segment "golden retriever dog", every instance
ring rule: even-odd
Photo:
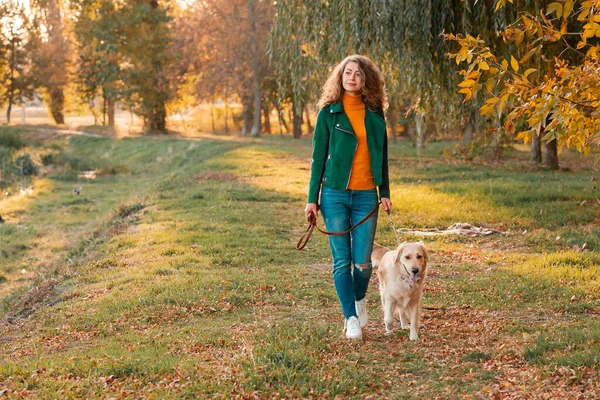
[[[384,312],[384,322],[387,336],[392,333],[394,315],[398,313],[402,329],[410,329],[409,340],[418,340],[418,334],[420,314],[420,303],[423,292],[424,282],[427,272],[428,255],[425,246],[422,242],[403,243],[394,251],[375,243],[371,255],[373,267],[377,268],[382,305]],[[406,323],[410,319],[410,326]]]

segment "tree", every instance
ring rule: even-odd
[[[127,39],[122,50],[125,56],[123,71],[126,88],[123,94],[125,102],[131,106],[137,114],[143,117],[145,128],[150,131],[166,131],[166,120],[167,112],[166,105],[172,94],[170,90],[167,71],[173,57],[168,46],[171,40],[171,28],[169,24],[172,18],[168,14],[168,7],[160,7],[157,0],[128,0],[120,10],[121,16],[126,22],[123,26],[123,36]]]
[[[266,44],[272,23],[272,3],[265,0],[208,0],[196,3],[187,10],[186,22],[182,23],[180,32],[186,37],[186,52],[194,55],[186,72],[196,87],[195,95],[198,101],[213,101],[217,98],[223,98],[228,113],[227,102],[236,96],[242,104],[242,134],[255,135],[260,132],[261,112],[269,96],[272,78],[267,61]]]
[[[503,40],[513,45],[514,53],[507,57],[496,56],[484,40],[471,36],[448,35],[446,38],[459,44],[460,50],[449,55],[459,63],[465,62],[467,66],[460,87],[466,101],[480,93],[486,97],[486,103],[481,109],[482,115],[507,112],[504,128],[514,134],[519,123],[523,122],[527,128],[516,133],[516,139],[522,139],[527,143],[543,132],[542,140],[548,143],[550,168],[558,168],[557,147],[572,147],[587,154],[591,148],[600,146],[600,45],[597,39],[600,35],[600,1],[583,1],[576,10],[574,0],[562,0],[550,4],[539,14],[522,12],[518,20],[502,32]],[[495,8],[500,9],[506,6],[506,0],[499,0]],[[538,65],[531,65],[531,59],[537,55]]]
[[[45,100],[48,105],[50,113],[57,124],[64,124],[64,115],[65,97],[64,92],[69,80],[69,64],[70,52],[64,29],[60,6],[58,0],[34,0],[31,4],[33,18],[32,33],[32,50],[38,86],[44,88]]]
[[[31,58],[29,56],[31,43],[28,39],[28,30],[30,27],[30,21],[23,5],[17,1],[10,0],[0,4],[0,13],[2,30],[0,28],[0,44],[5,56],[5,64],[1,70],[3,74],[2,79],[5,84],[0,96],[0,103],[8,105],[6,113],[7,123],[10,123],[11,114],[13,105],[21,103],[26,99],[32,97],[34,92],[34,76],[32,72]]]
[[[124,60],[122,43],[126,41],[121,28],[125,22],[115,4],[112,0],[103,0],[91,1],[71,1],[74,14],[78,16],[73,22],[73,29],[76,40],[77,57],[76,62],[75,80],[77,85],[77,92],[81,94],[82,101],[88,104],[95,116],[96,114],[94,101],[99,90],[103,101],[102,109],[103,123],[106,123],[106,116],[109,116],[107,125],[114,126],[114,120],[115,106],[123,91],[123,73],[120,67]]]

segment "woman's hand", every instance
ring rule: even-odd
[[[381,198],[381,200],[382,208],[388,213],[386,214],[390,214],[391,210],[392,204],[389,198]]]
[[[318,207],[316,203],[308,203],[305,208],[305,216],[308,222],[309,221],[310,223],[310,219],[309,217],[311,213],[314,214],[315,218],[315,220],[318,216]]]

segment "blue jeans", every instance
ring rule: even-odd
[[[354,302],[361,300],[365,297],[372,269],[371,260],[371,254],[377,223],[377,211],[371,218],[344,236],[329,236],[330,246],[333,258],[333,275],[336,291],[341,304],[343,313],[346,319],[357,315]],[[366,216],[375,206],[378,202],[377,189],[361,190],[338,190],[323,186],[320,205],[327,231],[343,232]]]

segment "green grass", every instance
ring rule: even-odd
[[[590,161],[563,152],[566,170],[555,173],[527,166],[525,153],[511,151],[505,165],[454,165],[443,159],[445,143],[432,143],[419,154],[405,141],[390,145],[393,215],[397,227],[442,228],[456,222],[470,222],[507,233],[483,238],[445,236],[424,238],[431,255],[420,342],[409,342],[406,330],[385,337],[375,281],[368,294],[371,319],[363,343],[349,342],[341,336],[342,320],[331,277],[327,239],[315,234],[305,251],[295,251],[295,242],[304,230],[303,211],[310,159],[310,140],[215,138],[191,141],[163,138],[122,139],[74,137],[67,141],[49,138],[35,143],[40,154],[50,149],[63,155],[40,182],[40,189],[28,197],[1,203],[8,223],[0,225],[0,281],[1,315],[5,320],[53,278],[57,285],[35,304],[30,318],[2,324],[4,352],[0,355],[0,391],[9,397],[48,398],[59,392],[66,398],[121,396],[158,398],[231,397],[323,397],[464,398],[509,393],[517,397],[540,395],[547,389],[566,399],[572,389],[589,395],[600,385],[597,368],[600,352],[597,322],[590,322],[600,311],[600,259],[596,252],[573,251],[573,245],[597,247],[599,204],[590,180],[599,176]],[[85,160],[85,167],[105,171],[92,181],[73,182],[68,160]],[[383,212],[376,240],[390,247],[395,243]],[[568,368],[577,370],[576,379],[562,379]],[[73,186],[83,185],[81,196],[72,195]]]

